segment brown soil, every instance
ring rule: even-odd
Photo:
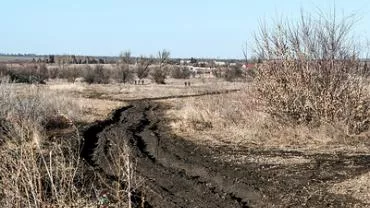
[[[107,154],[112,143],[119,144],[128,143],[135,160],[137,174],[145,179],[145,185],[142,189],[139,198],[132,198],[134,202],[146,199],[145,207],[306,207],[369,207],[370,204],[366,204],[347,195],[335,195],[329,191],[331,185],[357,176],[370,171],[370,157],[366,155],[359,155],[353,156],[326,154],[307,154],[297,151],[285,151],[277,149],[263,149],[243,147],[217,146],[209,146],[197,144],[175,135],[170,129],[163,115],[169,107],[152,101],[140,100],[115,111],[110,119],[92,124],[84,132],[85,143],[83,147],[82,155],[92,165],[100,169],[114,181],[114,171],[110,167],[111,158]],[[278,163],[272,164],[250,160],[243,162],[231,160],[224,160],[225,155],[246,158],[256,158],[260,157],[269,158],[278,157],[284,159],[297,158],[304,158],[306,162],[296,163]],[[120,132],[121,137],[108,137],[114,132]],[[137,202],[138,207],[143,203]],[[118,141],[108,141],[114,139]]]

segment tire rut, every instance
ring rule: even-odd
[[[99,168],[108,176],[114,175],[113,165],[109,164],[111,160],[107,154],[111,143],[120,144],[127,143],[137,163],[136,171],[139,176],[145,178],[145,197],[148,207],[249,207],[246,191],[242,192],[234,191],[244,189],[251,193],[248,195],[254,197],[257,195],[247,187],[239,188],[225,177],[212,170],[208,166],[214,165],[208,163],[204,164],[199,162],[202,158],[203,153],[199,152],[195,161],[186,155],[188,151],[192,151],[195,147],[185,147],[178,139],[161,133],[158,124],[162,120],[158,116],[160,106],[158,104],[146,101],[133,102],[131,105],[116,110],[108,120],[97,122],[87,128],[83,133],[85,140],[82,150],[82,157],[86,159],[90,164]],[[110,137],[117,131],[121,132],[119,137]],[[185,151],[181,151],[184,148],[192,148]],[[173,139],[177,139],[174,143]]]
[[[352,178],[369,171],[370,155],[347,156],[343,155],[323,154],[307,155],[301,152],[272,149],[267,150],[250,147],[211,146],[196,144],[172,133],[163,115],[168,106],[150,101],[137,101],[128,106],[116,110],[107,121],[98,121],[86,128],[83,134],[85,140],[82,155],[90,164],[100,171],[110,180],[116,180],[116,171],[112,162],[119,153],[114,151],[114,147],[127,146],[135,164],[135,173],[141,178],[145,179],[145,185],[141,187],[139,191],[133,190],[135,198],[131,200],[138,202],[136,207],[140,207],[139,203],[143,198],[146,202],[144,207],[269,207],[367,207],[369,206],[350,196],[338,195],[328,192],[328,186]],[[311,162],[288,165],[282,164],[266,165],[246,160],[242,163],[221,160],[225,155],[249,157],[273,157],[277,156],[282,158],[301,157]]]

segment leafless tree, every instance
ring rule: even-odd
[[[163,50],[158,52],[158,57],[160,68],[168,62],[170,57],[170,52],[164,49]]]
[[[146,78],[148,76],[149,72],[149,68],[152,63],[153,65],[153,57],[147,57],[141,56],[137,61],[137,66],[136,70],[137,76],[140,80]]]
[[[129,81],[133,79],[134,77],[132,70],[130,69],[131,59],[131,53],[130,51],[126,51],[120,54],[120,60],[116,67],[116,75],[115,77],[117,81],[125,84]]]
[[[158,52],[158,61],[159,66],[155,68],[151,75],[152,75],[153,80],[158,84],[165,84],[165,80],[167,75],[167,68],[166,64],[168,63],[170,56],[170,52],[166,50],[163,50]]]

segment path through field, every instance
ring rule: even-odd
[[[328,191],[330,185],[369,171],[370,167],[370,156],[360,155],[354,156],[317,154],[313,155],[292,151],[254,149],[246,147],[214,146],[199,145],[175,135],[170,129],[163,118],[163,113],[170,107],[155,101],[138,100],[133,102],[129,105],[116,110],[110,119],[92,124],[84,133],[85,143],[82,154],[92,165],[99,167],[108,176],[114,175],[111,165],[112,158],[108,155],[109,149],[114,144],[119,145],[128,144],[135,161],[137,174],[144,179],[143,196],[146,202],[145,207],[275,207],[364,207],[369,206],[349,196],[341,196],[333,194]],[[265,161],[280,157],[280,161],[294,161],[297,157],[300,162],[282,163],[270,163]],[[227,161],[223,158],[232,158]],[[140,207],[141,202],[136,207]]]

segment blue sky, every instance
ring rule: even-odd
[[[370,38],[370,0],[282,0],[276,1],[268,0],[129,0],[28,0],[3,0],[0,4],[1,11],[0,16],[0,52],[7,53],[67,54],[96,55],[119,55],[120,51],[129,50],[135,55],[145,55],[156,54],[158,50],[165,49],[170,51],[172,57],[236,58],[243,57],[242,49],[245,41],[250,40],[258,27],[259,21],[264,20],[268,22],[280,17],[285,17],[291,20],[298,19],[301,7],[307,12],[330,11],[334,4],[338,13],[348,15],[354,13],[361,18],[355,27],[356,33],[363,39]]]

